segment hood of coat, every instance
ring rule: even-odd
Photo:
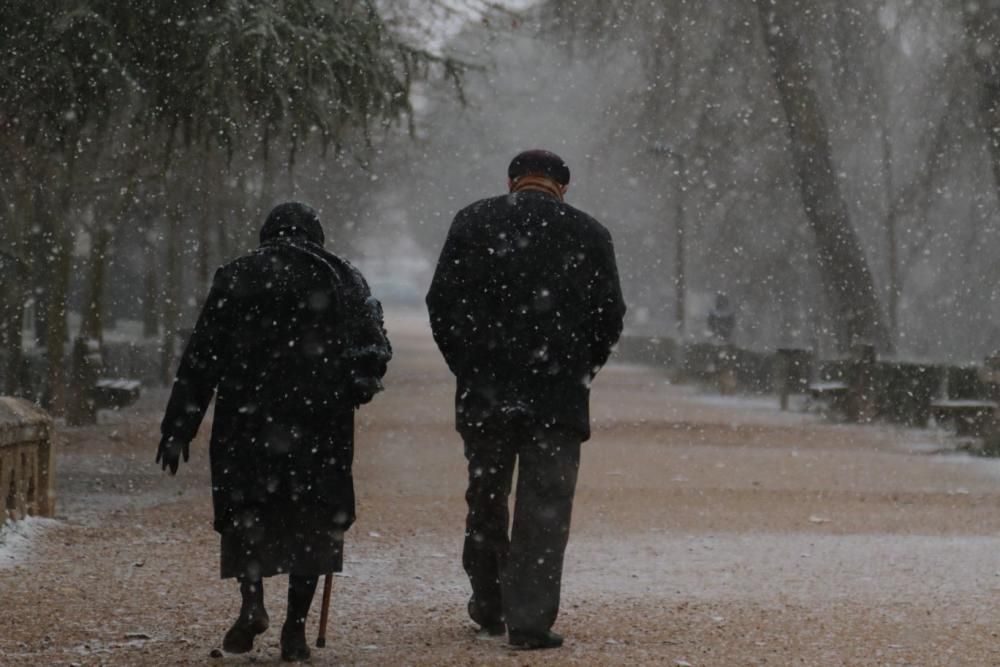
[[[261,244],[274,240],[293,237],[304,238],[313,243],[323,246],[325,239],[324,233],[316,211],[311,207],[305,204],[297,202],[288,202],[279,205],[272,209],[260,231],[259,240]]]

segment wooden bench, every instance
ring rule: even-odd
[[[848,384],[841,382],[818,382],[809,384],[807,390],[809,394],[814,400],[829,401],[839,401],[846,397],[848,390]]]
[[[810,383],[807,387],[807,392],[811,400],[828,406],[839,412],[846,412],[847,402],[849,394],[849,386],[843,382],[829,381]]]
[[[819,399],[845,395],[848,389],[848,384],[841,382],[818,382],[808,384],[808,393],[814,398]]]
[[[949,424],[953,425],[957,434],[961,436],[972,436],[979,437],[989,432],[998,404],[992,401],[974,400],[936,400],[931,403],[930,408],[933,418],[940,424]]]
[[[138,399],[141,393],[141,383],[136,380],[120,378],[102,378],[97,380],[91,390],[91,395],[97,409],[118,409],[132,404]]]

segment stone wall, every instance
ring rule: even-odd
[[[54,479],[54,454],[51,447],[54,432],[51,418],[35,405],[20,399],[0,396],[0,504],[0,524],[5,519],[18,520],[28,515],[43,516],[53,516],[55,508],[53,483]]]

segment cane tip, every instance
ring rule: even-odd
[[[319,648],[325,648],[326,642],[325,637],[321,637],[316,639],[316,647]]]

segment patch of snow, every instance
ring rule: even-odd
[[[917,454],[931,454],[942,453],[950,449],[954,449],[954,447],[949,445],[943,438],[937,441],[920,438],[922,439],[905,442],[904,447],[907,452]]]
[[[1000,458],[978,456],[964,452],[945,453],[938,459],[951,463],[974,467],[976,471],[992,479],[1000,479]]]
[[[652,531],[618,539],[588,535],[570,537],[564,574],[564,596],[567,606],[605,600],[636,599],[678,600],[695,599],[708,602],[743,601],[825,603],[848,599],[886,606],[903,603],[947,604],[956,599],[989,606],[998,575],[995,555],[1000,547],[1000,537],[986,536],[787,534],[783,533],[692,535],[665,534]],[[461,570],[460,542],[456,541],[447,559],[432,558],[442,547],[438,540],[417,539],[394,545],[356,544],[347,567],[354,578],[350,586],[360,594],[345,600],[341,612],[351,617],[388,603],[417,604],[432,599],[465,599],[469,586]],[[725,623],[725,616],[712,616],[712,623]],[[422,577],[413,576],[413,567],[422,568]]]
[[[39,517],[29,517],[19,521],[8,521],[0,526],[0,569],[12,567],[18,564],[30,555],[32,547],[38,536],[53,527],[59,524],[58,520]]]
[[[716,407],[735,408],[751,410],[763,410],[775,412],[781,412],[777,396],[756,397],[738,396],[727,396],[711,394],[694,394],[689,398],[700,404]]]
[[[567,600],[609,597],[696,598],[708,601],[741,600],[765,600],[830,601],[847,598],[879,604],[956,599],[989,601],[994,594],[995,555],[1000,546],[1000,538],[989,536],[886,535],[767,534],[666,535],[649,532],[618,540],[589,536],[571,537],[563,582]]]

